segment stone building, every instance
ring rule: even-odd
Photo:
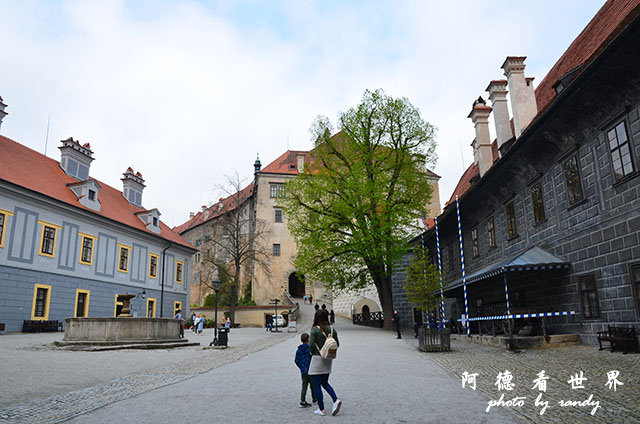
[[[464,307],[456,202],[459,198],[470,319],[506,314],[508,305],[511,313],[563,313],[546,319],[542,324],[551,333],[578,333],[584,343],[594,343],[596,334],[611,325],[633,326],[640,332],[640,20],[640,1],[607,1],[534,90],[533,79],[525,76],[525,57],[507,57],[502,66],[506,80],[492,80],[486,89],[492,106],[480,98],[474,102],[469,116],[475,127],[474,162],[463,175],[438,221],[443,271],[445,275],[446,317],[460,318]],[[394,276],[394,301],[408,323],[413,319],[412,305],[407,303],[402,287],[408,256]],[[436,258],[436,230],[432,228],[423,233],[425,244]],[[490,141],[488,118],[493,112],[496,140]],[[479,320],[470,324],[475,332],[484,321]],[[507,109],[507,91],[510,95],[512,119]]]
[[[20,331],[25,320],[63,320],[69,317],[109,317],[117,315],[122,306],[118,294],[138,294],[131,302],[133,314],[138,316],[173,317],[175,310],[186,305],[190,280],[190,257],[196,250],[181,237],[160,221],[160,211],[141,207],[145,180],[130,168],[123,174],[123,191],[118,190],[90,176],[90,165],[94,158],[91,147],[70,138],[60,143],[61,161],[49,158],[5,137],[0,136],[0,322],[6,324],[6,331]]]

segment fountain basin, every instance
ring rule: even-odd
[[[181,343],[184,339],[180,339],[180,320],[165,318],[141,318],[119,317],[111,317],[107,318],[66,318],[65,333],[63,342],[95,344],[121,344],[167,342]]]

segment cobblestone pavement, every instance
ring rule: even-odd
[[[498,400],[503,393],[505,402],[516,397],[525,397],[524,406],[507,408],[513,413],[530,422],[551,423],[574,423],[578,422],[601,423],[640,423],[640,354],[624,354],[617,352],[600,351],[595,346],[579,346],[544,349],[533,349],[514,353],[504,350],[468,342],[461,336],[452,336],[452,352],[425,353],[426,356],[457,376],[462,387],[462,373],[478,373],[476,380],[477,390],[485,394],[489,400]],[[507,370],[513,375],[513,391],[499,390],[496,384],[498,374]],[[617,379],[623,383],[615,391],[607,387],[607,373],[613,370],[620,371]],[[538,388],[534,389],[534,381],[542,369],[548,377],[546,393],[540,392]],[[588,379],[583,381],[584,389],[572,389],[569,379],[580,372]],[[593,394],[591,406],[559,406],[558,402],[562,400],[586,401]],[[539,415],[542,406],[535,406],[535,401],[540,393],[549,406],[543,416]],[[591,416],[595,401],[599,401],[600,408]],[[490,411],[503,408],[496,406]],[[416,339],[409,339],[410,344]]]

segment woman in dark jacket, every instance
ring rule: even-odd
[[[319,351],[324,344],[328,334],[331,334],[339,346],[338,334],[335,330],[329,323],[329,315],[327,311],[319,308],[315,313],[313,326],[310,332],[310,338],[309,345],[312,356],[308,374],[312,377],[315,392],[318,403],[318,408],[314,413],[318,415],[326,415],[323,398],[322,387],[329,394],[333,401],[332,415],[336,415],[339,413],[342,403],[331,386],[328,381],[332,366],[332,359],[323,359]]]

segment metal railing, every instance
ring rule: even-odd
[[[383,327],[384,319],[383,312],[371,312],[367,314],[352,314],[352,321],[354,325],[360,325],[381,328]]]

